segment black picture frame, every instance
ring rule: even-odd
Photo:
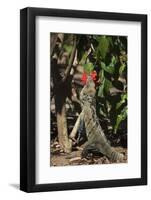
[[[96,188],[115,187],[127,186],[140,185],[147,185],[147,15],[139,14],[112,13],[106,12],[102,12],[70,10],[57,9],[39,8],[35,8],[29,7],[21,10],[20,13],[20,188],[22,191],[29,192],[55,191],[59,190],[84,189]],[[80,182],[61,183],[43,184],[35,184],[35,173],[36,169],[35,156],[36,151],[35,148],[35,103],[36,99],[35,92],[35,73],[36,69],[35,60],[35,20],[36,16],[47,16],[75,18],[93,19],[114,20],[120,21],[141,22],[141,156],[141,178],[124,179],[116,180],[107,180]]]

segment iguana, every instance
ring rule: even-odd
[[[122,162],[124,157],[124,155],[115,151],[110,145],[106,138],[106,137],[103,131],[99,122],[99,120],[96,113],[96,100],[95,95],[96,93],[95,84],[91,77],[88,77],[86,84],[83,88],[80,94],[81,105],[82,109],[82,115],[81,120],[83,120],[85,126],[87,139],[87,143],[82,153],[82,157],[87,157],[88,154],[95,151],[96,152],[100,153],[106,156],[111,160],[115,162],[116,161]]]

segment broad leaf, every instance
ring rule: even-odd
[[[117,109],[119,109],[121,105],[125,103],[127,99],[127,93],[122,95],[121,96],[121,100],[117,103],[116,108]]]
[[[111,74],[113,74],[115,70],[114,66],[111,65],[107,66],[106,66],[104,62],[101,62],[101,68],[105,71]]]
[[[88,73],[92,72],[94,68],[94,65],[90,62],[88,63],[83,65],[85,71]]]
[[[105,36],[101,36],[97,38],[97,40],[99,43],[97,50],[98,57],[102,56],[100,57],[103,59],[105,59],[106,55],[109,50],[109,43],[110,43],[107,37]]]
[[[116,134],[118,129],[121,122],[126,119],[127,115],[127,110],[128,112],[127,107],[124,107],[124,108],[121,112],[117,117],[116,122],[114,128],[114,134]]]

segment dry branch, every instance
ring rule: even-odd
[[[69,138],[73,140],[74,140],[78,130],[80,123],[80,122],[83,117],[83,110],[78,117],[78,118],[70,134]]]

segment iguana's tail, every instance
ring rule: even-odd
[[[113,150],[113,152],[111,154],[111,158],[110,158],[114,163],[115,161],[118,162],[116,161],[122,162],[124,158],[124,155],[120,153]]]
[[[118,152],[113,149],[107,141],[105,137],[100,135],[99,140],[97,141],[93,141],[93,143],[89,143],[89,141],[83,150],[82,154],[83,155],[81,156],[86,158],[89,154],[90,153],[94,154],[101,153],[99,154],[107,156],[112,162],[123,162],[124,156],[123,154]]]

